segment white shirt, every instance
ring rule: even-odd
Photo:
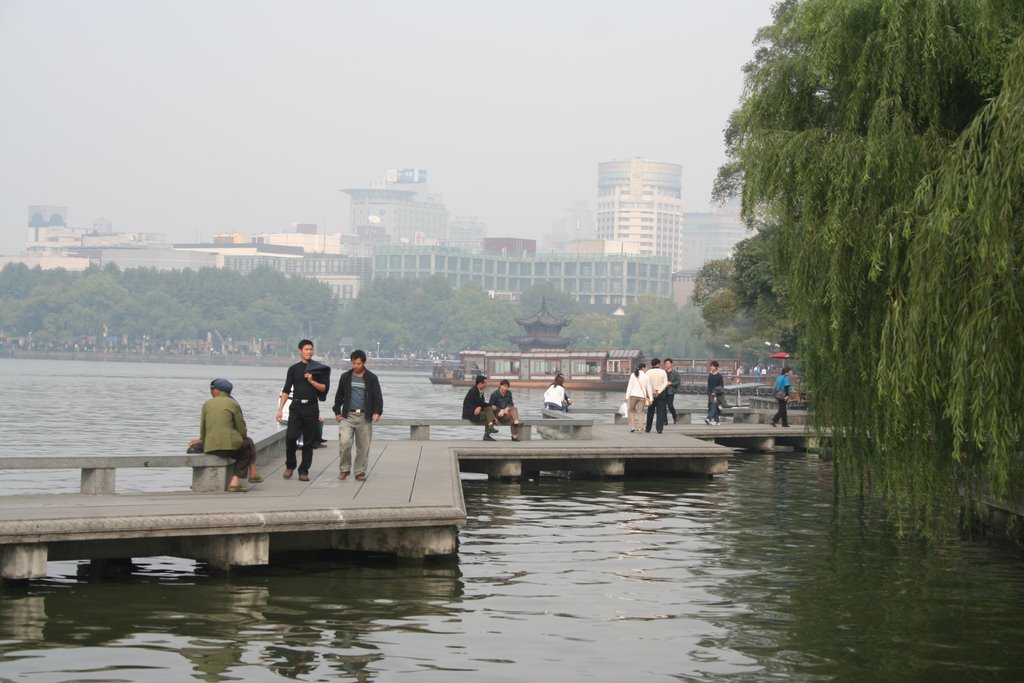
[[[559,405],[563,404],[565,396],[565,390],[563,386],[557,385],[551,385],[544,393],[543,399],[545,403],[551,403]]]
[[[651,398],[650,384],[645,371],[641,371],[636,374],[631,373],[626,392],[626,398],[635,397],[642,397],[647,399]]]
[[[660,368],[652,368],[647,371],[647,377],[650,382],[652,396],[659,394],[664,391],[669,384],[667,377],[667,373],[659,367]]]

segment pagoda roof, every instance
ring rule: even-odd
[[[525,318],[516,318],[516,322],[520,325],[524,327],[532,325],[541,325],[553,327],[562,327],[570,323],[570,318],[557,318],[546,309],[546,300],[542,298],[542,304],[540,310],[532,316]]]
[[[558,337],[542,337],[534,335],[529,335],[525,336],[515,337],[510,338],[521,350],[526,351],[533,349],[566,349],[571,342],[569,339]]]

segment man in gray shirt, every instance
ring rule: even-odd
[[[346,480],[353,469],[352,456],[353,436],[355,441],[356,452],[354,467],[356,480],[361,481],[366,479],[369,449],[372,436],[372,425],[379,420],[383,410],[383,400],[379,381],[376,375],[365,368],[366,352],[357,349],[350,354],[352,368],[341,375],[333,407],[333,411],[339,424],[339,479]]]

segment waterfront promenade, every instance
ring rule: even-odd
[[[339,481],[336,441],[316,451],[309,482],[283,479],[282,429],[259,439],[263,481],[241,495],[216,490],[117,494],[111,477],[108,492],[19,495],[0,497],[0,576],[11,581],[45,576],[47,561],[84,559],[101,561],[165,555],[192,558],[219,569],[270,563],[273,554],[308,551],[341,550],[386,553],[410,559],[451,556],[457,552],[458,532],[466,517],[459,471],[485,473],[489,478],[511,480],[538,477],[543,472],[602,477],[659,476],[711,476],[727,472],[732,447],[767,451],[782,446],[801,448],[807,437],[802,426],[779,430],[763,424],[669,425],[663,434],[630,433],[624,424],[594,424],[590,439],[542,438],[512,443],[503,429],[497,442],[478,441],[480,427],[465,425],[466,438],[423,441],[378,438],[372,445],[370,471],[365,482]],[[18,469],[55,467],[53,463],[31,463],[19,458]],[[538,427],[540,434],[559,435],[560,426]],[[82,470],[96,469],[88,457],[80,457]],[[153,462],[166,466],[167,455]],[[227,478],[226,464],[217,482]]]

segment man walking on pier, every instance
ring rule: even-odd
[[[372,437],[372,425],[379,420],[383,412],[383,399],[379,381],[376,375],[365,368],[366,356],[365,351],[357,349],[350,354],[352,368],[341,375],[333,407],[336,419],[339,423],[339,479],[346,480],[353,468],[352,455],[353,436],[356,450],[354,466],[356,480],[362,481],[366,478],[369,450]]]
[[[722,376],[719,372],[719,365],[718,361],[714,360],[710,364],[710,369],[707,381],[708,414],[704,421],[708,425],[719,425],[720,412],[718,394],[724,393],[724,380]]]
[[[672,416],[674,424],[678,423],[678,419],[674,404],[674,397],[678,390],[681,383],[681,379],[678,371],[674,369],[673,360],[667,357],[664,361],[664,366],[669,384],[666,390],[666,406],[668,411]]]
[[[286,437],[286,468],[283,473],[284,478],[291,479],[296,468],[297,441],[301,433],[303,441],[301,461],[298,465],[299,481],[309,481],[308,473],[311,465],[314,445],[318,442],[319,413],[318,402],[326,398],[329,386],[330,367],[313,360],[314,348],[313,342],[304,338],[297,344],[301,360],[289,367],[281,394],[276,419],[279,423],[282,418],[284,406],[291,394],[292,401],[289,410]]]
[[[656,432],[661,434],[667,421],[667,390],[669,383],[666,372],[660,366],[661,360],[654,357],[651,362],[651,368],[647,373],[651,388],[652,402],[648,408],[645,432],[649,433],[656,416]]]

